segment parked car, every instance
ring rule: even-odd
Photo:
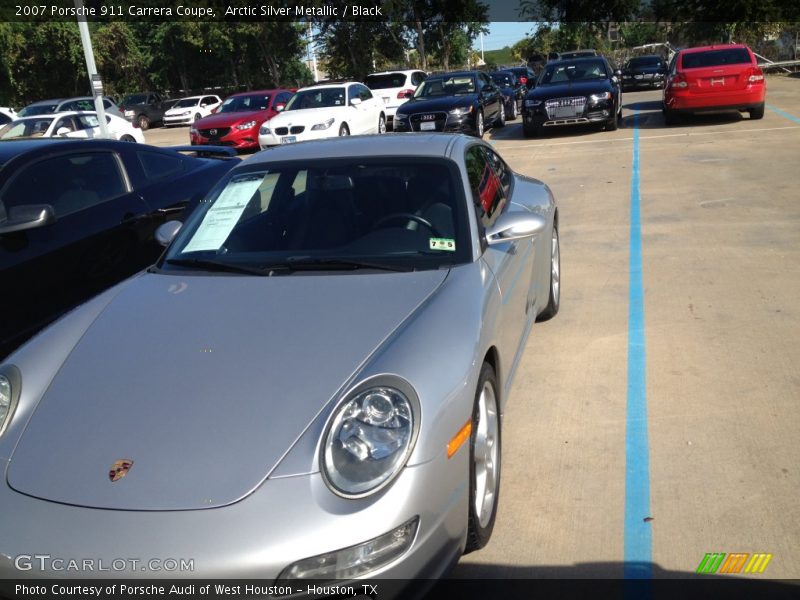
[[[18,115],[14,109],[9,107],[0,107],[0,126],[4,125],[9,122],[17,118]]]
[[[668,69],[667,64],[662,57],[655,55],[648,55],[630,58],[625,64],[622,70],[622,90],[625,91],[647,88],[651,89],[664,87]]]
[[[112,284],[152,263],[161,250],[153,240],[153,231],[168,218],[181,215],[187,203],[199,200],[235,163],[230,160],[199,159],[170,150],[109,140],[38,140],[32,141],[0,142],[0,278],[3,282],[0,304],[4,318],[0,320],[0,358],[57,316]]]
[[[405,71],[387,71],[371,74],[366,77],[364,83],[374,94],[382,99],[385,105],[384,110],[388,126],[392,125],[397,108],[408,100],[407,93],[414,92],[419,84],[428,76],[424,71],[416,70],[407,70]]]
[[[0,128],[0,140],[5,141],[14,139],[35,138],[64,138],[89,139],[101,137],[100,123],[96,112],[65,112],[61,113],[19,118]],[[106,114],[107,128],[109,135],[114,139],[123,141],[144,143],[145,139],[143,133],[126,120],[111,114]]]
[[[382,134],[386,132],[386,118],[384,101],[375,97],[366,85],[356,82],[348,82],[339,84],[315,85],[298,90],[288,103],[282,112],[260,127],[258,139],[260,147],[264,148],[281,144],[338,136],[365,134]]]
[[[540,75],[535,88],[526,94],[523,112],[523,129],[526,136],[540,135],[546,127],[556,127],[593,124],[599,124],[612,131],[617,129],[621,113],[620,71],[615,72],[603,56],[549,62]]]
[[[178,100],[164,113],[163,122],[163,126],[180,125],[189,125],[202,118],[211,115],[220,106],[222,102],[219,96],[213,95],[187,97]]]
[[[501,127],[505,125],[504,99],[502,94],[486,73],[477,71],[462,71],[429,76],[417,89],[409,101],[398,109],[395,118],[395,131],[440,131],[469,133],[481,138],[486,128],[493,127]]]
[[[231,171],[180,229],[157,265],[78,308],[0,364],[0,398],[12,408],[0,424],[0,456],[7,467],[0,486],[0,550],[6,557],[38,547],[55,557],[72,557],[76,549],[109,565],[116,556],[191,556],[193,577],[251,579],[305,587],[304,581],[346,580],[374,575],[397,580],[439,576],[464,553],[486,546],[494,528],[500,490],[502,422],[515,370],[536,317],[555,314],[559,301],[558,207],[547,185],[513,172],[490,145],[461,135],[390,136],[322,140],[286,145],[253,156]],[[80,573],[33,561],[27,577],[81,577]],[[148,577],[134,564],[122,560],[115,577]],[[1,578],[20,577],[12,559],[0,561]],[[179,224],[166,223],[158,234],[168,244]]]
[[[162,122],[164,114],[174,104],[174,100],[164,100],[159,94],[152,92],[145,92],[143,93],[136,93],[127,95],[122,101],[120,108],[125,118],[132,122],[136,123],[140,129],[145,130],[149,129],[153,125]]]
[[[531,67],[525,66],[521,66],[519,67],[510,67],[502,69],[504,71],[509,71],[514,74],[520,83],[530,89],[534,87],[537,76],[535,72]]]
[[[506,120],[515,120],[522,111],[522,104],[527,91],[527,87],[519,81],[511,71],[496,71],[489,74],[494,84],[497,86],[504,98],[504,107]]]
[[[30,104],[17,113],[20,117],[41,115],[72,111],[95,111],[94,97],[78,97],[63,99],[54,99],[41,101]],[[122,118],[124,116],[114,101],[108,97],[103,97],[104,110],[108,113]]]
[[[293,95],[294,91],[286,89],[267,90],[246,92],[232,95],[226,98],[216,113],[195,122],[190,129],[191,144],[231,146],[238,150],[250,150],[259,148],[259,127],[284,108]]]
[[[663,111],[665,122],[669,125],[675,123],[682,114],[728,111],[748,112],[751,119],[762,119],[764,114],[766,93],[766,83],[763,72],[757,64],[756,57],[748,46],[739,43],[683,49],[673,59],[664,92]]]

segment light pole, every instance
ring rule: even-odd
[[[103,102],[103,91],[102,82],[96,68],[91,41],[82,0],[74,0],[74,4],[78,14],[77,20],[91,86],[94,99],[95,108],[97,113],[101,137],[106,138],[110,138],[108,130]]]

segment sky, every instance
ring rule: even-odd
[[[527,33],[532,33],[537,24],[534,22],[491,22],[489,25],[490,33],[483,36],[484,50],[495,50],[500,49],[506,46],[511,46],[516,42],[524,38]],[[480,50],[480,38],[477,38],[474,44],[475,49]]]

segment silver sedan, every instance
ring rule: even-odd
[[[0,461],[6,474],[0,488],[0,578],[71,576],[248,578],[283,582],[381,577],[404,579],[441,576],[464,552],[476,551],[489,542],[498,508],[503,410],[533,322],[554,316],[559,308],[558,209],[547,185],[513,172],[491,146],[463,135],[389,135],[299,143],[260,152],[233,169],[184,223],[164,223],[157,236],[168,248],[156,265],[96,297],[59,320],[0,364]]]

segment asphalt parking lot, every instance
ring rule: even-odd
[[[562,310],[554,320],[534,326],[504,418],[503,469],[499,513],[491,543],[483,550],[463,558],[454,575],[467,578],[552,577],[623,577],[625,564],[641,563],[656,577],[679,577],[694,573],[706,553],[772,553],[763,575],[739,574],[741,578],[800,579],[794,556],[800,537],[800,369],[800,193],[796,171],[800,162],[800,78],[768,77],[767,111],[762,121],[736,115],[705,115],[667,129],[660,112],[661,91],[624,93],[623,124],[617,132],[557,131],[542,138],[524,139],[520,119],[486,136],[515,170],[546,181],[560,202],[562,270]],[[147,142],[157,145],[188,144],[186,127],[146,131]]]

